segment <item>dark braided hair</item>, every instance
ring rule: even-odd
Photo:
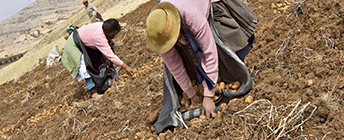
[[[109,19],[105,21],[104,22],[102,26],[103,31],[108,41],[109,45],[113,48],[114,44],[112,40],[112,39],[109,34],[111,33],[114,37],[117,33],[119,33],[121,29],[121,25],[120,27],[119,22],[115,19]]]

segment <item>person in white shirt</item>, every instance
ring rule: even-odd
[[[97,9],[93,4],[88,2],[88,0],[83,0],[83,3],[87,12],[88,16],[89,16],[92,23],[95,22],[103,22],[102,16],[101,16],[97,10]]]

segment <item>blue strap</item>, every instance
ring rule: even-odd
[[[188,40],[192,48],[192,49],[196,55],[195,57],[199,56],[196,62],[193,63],[195,63],[197,79],[197,83],[200,84],[201,84],[204,79],[207,85],[209,90],[211,90],[215,87],[213,87],[214,83],[207,75],[203,68],[202,67],[200,63],[201,59],[203,56],[202,51],[198,43],[195,39],[191,33],[189,29],[185,29],[185,32]]]
[[[198,77],[197,82],[199,84],[201,84],[203,80],[204,79],[207,85],[209,90],[212,90],[213,88],[214,82],[209,78],[200,64],[198,64],[200,63],[196,64],[196,69],[197,79]]]
[[[187,38],[189,41],[192,48],[195,53],[199,58],[201,60],[203,56],[202,53],[202,51],[197,42],[191,33],[189,29],[186,29],[186,32],[185,30]]]

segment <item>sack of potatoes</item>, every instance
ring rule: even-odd
[[[235,81],[230,83],[226,83],[222,81],[220,81],[221,78],[218,79],[220,80],[216,83],[215,95],[213,99],[216,100],[217,100],[222,93],[222,89],[226,89],[232,91],[230,92],[235,92],[241,85],[240,81]],[[190,110],[191,109],[195,109],[201,107],[201,103],[194,105],[195,104],[191,104],[191,102],[187,95],[183,91],[182,96],[179,97],[179,101],[181,106],[179,110],[182,111]],[[202,101],[203,99],[204,92],[203,85],[201,84],[196,84],[196,81],[193,81],[192,83],[195,90],[196,90],[196,95],[194,96],[198,96]]]

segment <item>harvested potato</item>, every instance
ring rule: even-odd
[[[219,88],[219,84],[216,85],[215,93],[220,94],[222,93],[222,91],[220,87]]]
[[[200,103],[196,103],[198,104],[190,104],[192,105],[188,108],[190,109],[194,109],[199,108],[203,105]]]
[[[189,101],[190,103],[190,100],[186,93],[185,94],[183,91],[182,96],[178,97],[181,107],[185,107],[185,109],[188,109],[190,105]]]
[[[226,109],[224,108],[228,105],[226,103],[222,103],[220,106],[220,110]]]
[[[185,106],[186,102],[184,99],[184,98],[180,100],[180,104],[183,106]]]
[[[284,0],[284,2],[288,5],[292,4],[291,3],[291,2],[288,1],[290,0]]]
[[[240,81],[235,81],[232,86],[231,88],[235,90],[237,90],[241,85]]]
[[[221,89],[225,88],[225,83],[224,82],[220,82],[219,87]]]
[[[187,102],[185,104],[185,109],[189,110],[188,109],[190,108],[190,104],[191,103]]]
[[[307,83],[307,84],[310,88],[313,84],[313,80],[308,80]]]
[[[200,121],[199,118],[194,118],[190,120],[190,123],[193,124],[198,123]]]
[[[231,88],[233,84],[231,83],[227,84],[226,84],[225,88],[227,89],[231,89]]]
[[[283,6],[283,4],[281,3],[277,3],[277,7],[279,8]]]
[[[199,118],[203,120],[207,118],[206,117],[205,115],[200,115]]]
[[[156,130],[154,126],[150,126],[150,128],[151,132],[155,132]]]
[[[221,118],[222,114],[220,111],[218,111],[216,112],[214,117],[217,118]]]
[[[215,97],[212,99],[216,100],[220,97],[216,96],[213,96]]]
[[[253,96],[250,95],[245,98],[245,103],[250,104],[253,102]]]
[[[277,10],[273,10],[273,13],[276,14],[278,13]]]
[[[140,138],[141,132],[137,132],[135,135],[135,139],[139,139]]]

